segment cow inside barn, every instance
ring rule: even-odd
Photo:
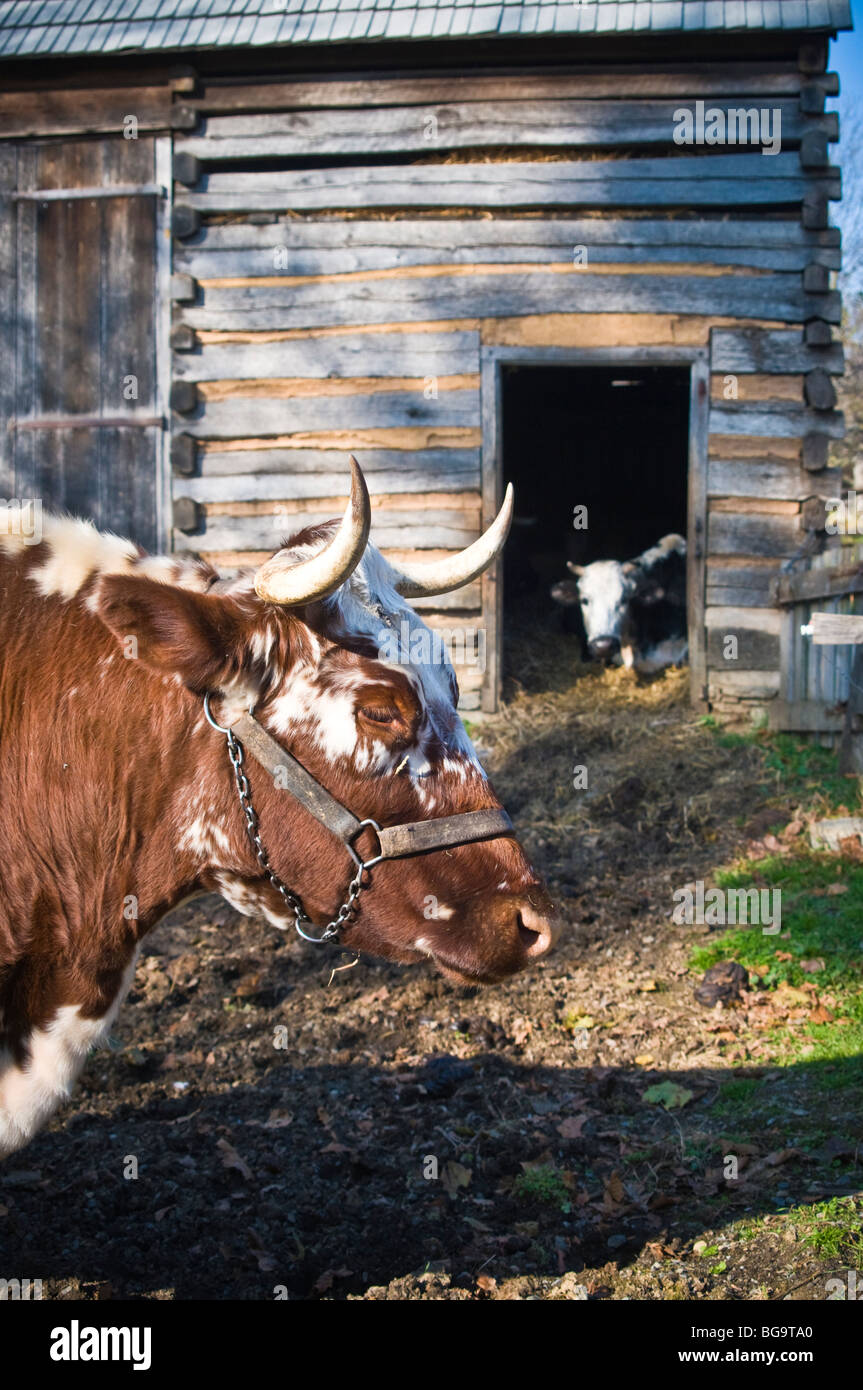
[[[276,926],[404,963],[429,959],[451,980],[469,985],[501,980],[542,957],[553,940],[553,909],[482,769],[456,710],[457,684],[447,654],[412,639],[426,627],[405,599],[453,590],[481,574],[503,545],[512,512],[511,491],[490,530],[465,551],[441,561],[396,570],[368,540],[371,507],[362,474],[352,459],[352,497],[343,518],[295,535],[259,569],[224,579],[204,560],[147,556],[134,544],[71,518],[45,517],[40,536],[27,535],[13,506],[0,510],[0,858],[0,1157],[24,1145],[69,1093],[90,1048],[105,1038],[131,981],[141,940],[172,907],[196,891],[217,891],[243,913],[262,915]],[[414,653],[432,649],[439,659],[421,662]]]
[[[686,661],[687,653],[686,571],[686,542],[682,536],[670,533],[633,560],[622,563],[612,560],[601,560],[584,567],[570,563],[568,567],[576,578],[553,587],[552,597],[562,604],[578,602],[586,629],[588,654],[595,660],[624,665],[646,674]]]
[[[574,580],[564,578],[568,564],[586,567],[604,559],[623,563],[647,550],[660,536],[686,531],[688,512],[691,377],[688,368],[670,365],[532,365],[520,362],[502,369],[502,449],[505,474],[515,482],[522,527],[516,526],[504,560],[504,596],[505,650],[509,673],[520,681],[524,665],[522,643],[549,642],[551,651],[572,650],[587,657],[587,642]]]

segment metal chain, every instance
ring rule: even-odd
[[[301,922],[312,924],[299,897],[289,889],[273,869],[261,837],[258,817],[252,802],[250,785],[244,770],[244,749],[231,730],[227,729],[225,733],[239,800],[243,811],[247,833],[253,850],[264,874],[294,914],[296,931],[304,939],[314,943],[337,942],[341,929],[354,912],[356,902],[363,887],[364,864],[359,859],[357,872],[349,885],[347,897],[320,936],[312,936],[302,929]]]

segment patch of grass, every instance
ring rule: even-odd
[[[765,771],[770,777],[764,789],[766,794],[783,796],[804,804],[811,804],[828,813],[843,806],[851,812],[859,810],[863,804],[863,779],[838,773],[838,752],[788,734],[777,733],[758,728],[743,732],[724,730],[714,716],[704,716],[698,723],[713,732],[720,747],[731,749],[747,746],[759,748],[763,754]]]
[[[517,1176],[513,1185],[513,1192],[518,1199],[529,1202],[537,1202],[556,1206],[565,1213],[570,1210],[569,1194],[561,1173],[553,1165],[545,1164],[530,1168]]]
[[[828,1007],[833,1020],[789,1028],[777,1026],[771,1037],[784,1053],[797,1056],[803,1046],[807,1056],[817,1060],[853,1058],[863,1051],[863,865],[839,860],[830,854],[801,851],[791,856],[778,855],[740,865],[716,875],[721,888],[764,888],[781,890],[781,935],[766,935],[756,926],[734,927],[723,932],[714,941],[693,951],[689,964],[701,973],[723,959],[734,959],[759,977],[762,988],[772,989],[784,984],[798,989],[814,981],[819,995],[829,994],[835,1002]],[[823,960],[823,969],[803,970],[803,962]]]
[[[765,765],[783,791],[799,798],[814,794],[834,810],[843,804],[851,810],[859,809],[861,804],[860,779],[843,775],[838,772],[837,753],[832,749],[822,747],[812,742],[804,742],[789,734],[773,734],[762,740],[765,751]]]
[[[802,1206],[790,1209],[787,1214],[790,1221],[801,1230],[801,1242],[814,1250],[821,1257],[827,1259],[843,1258],[855,1267],[863,1262],[863,1201],[853,1197],[834,1197],[808,1207]]]

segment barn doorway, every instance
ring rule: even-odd
[[[551,599],[550,586],[568,576],[567,560],[584,565],[598,559],[630,560],[670,532],[688,533],[692,379],[691,365],[579,365],[501,363],[499,383],[499,450],[503,479],[513,481],[516,498],[515,522],[505,553],[503,576],[503,677],[513,673],[524,686],[526,648],[531,654],[539,682],[550,680],[542,658],[543,646],[552,656],[552,678],[570,682],[581,652],[583,636],[577,607],[567,611]]]

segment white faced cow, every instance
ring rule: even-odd
[[[576,589],[584,621],[589,656],[606,664],[619,663],[647,674],[687,660],[686,568],[686,543],[682,535],[668,534],[632,561],[601,560],[582,567],[569,562],[568,566],[577,583],[555,585],[551,595],[559,602],[574,602]]]

